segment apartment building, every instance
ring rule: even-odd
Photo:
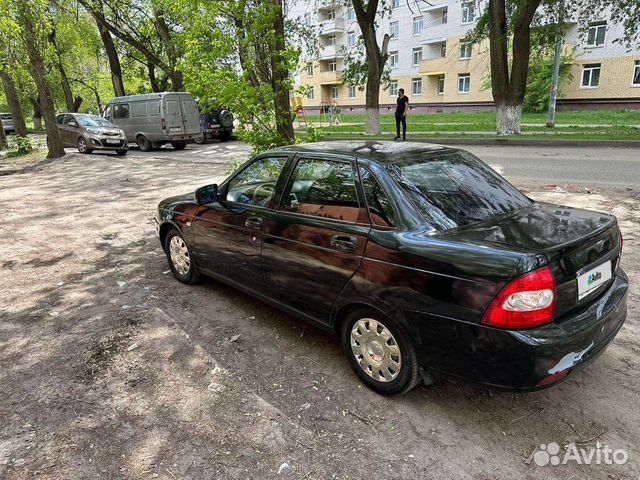
[[[464,41],[464,37],[474,26],[478,16],[478,2],[462,0],[437,0],[426,3],[412,0],[391,0],[391,13],[379,20],[379,44],[384,33],[390,34],[388,67],[391,81],[380,93],[381,111],[393,111],[398,89],[403,87],[413,110],[420,112],[458,111],[462,110],[479,111],[494,108],[491,91],[488,40],[475,44]],[[571,79],[562,85],[559,109],[610,108],[640,108],[640,47],[631,50],[614,41],[622,35],[622,26],[610,22],[604,14],[590,25],[586,34],[580,32],[577,22],[571,23],[565,39],[564,52],[572,54]],[[299,19],[316,30],[318,37],[318,51],[315,55],[305,54],[296,83],[307,87],[308,93],[303,99],[304,108],[312,112],[330,104],[338,104],[344,113],[364,111],[365,93],[354,86],[347,85],[342,78],[346,53],[364,47],[359,43],[360,31],[353,9],[341,1],[323,0],[297,0],[289,5],[288,16]]]

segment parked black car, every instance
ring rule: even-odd
[[[206,143],[209,139],[213,139],[217,138],[221,141],[228,141],[232,135],[234,124],[233,114],[227,110],[221,109],[219,110],[214,110],[209,113],[202,113],[200,117],[202,135],[194,138],[194,141],[199,144]]]
[[[363,142],[330,142],[280,148],[257,156],[219,185],[208,185],[192,193],[161,201],[156,216],[159,236],[174,275],[181,282],[192,283],[205,273],[325,329],[339,334],[353,369],[371,388],[383,393],[406,392],[422,378],[428,382],[441,375],[503,389],[534,390],[554,384],[595,359],[613,339],[626,319],[627,276],[619,266],[623,238],[613,215],[532,201],[471,154],[462,150],[425,144],[367,141]]]

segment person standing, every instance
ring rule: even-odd
[[[404,140],[406,140],[406,132],[407,128],[406,119],[409,107],[408,105],[409,101],[408,97],[404,93],[404,89],[400,88],[398,92],[397,105],[395,113],[396,126],[397,134],[394,140],[400,139],[400,124],[402,123],[403,130],[402,135]]]

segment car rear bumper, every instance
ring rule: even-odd
[[[593,303],[551,324],[529,330],[509,331],[451,319],[422,319],[417,327],[420,333],[419,355],[421,366],[430,372],[499,389],[526,391],[538,390],[554,384],[581,369],[597,358],[613,340],[626,319],[628,282],[623,270],[618,269],[611,285]]]

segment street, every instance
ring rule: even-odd
[[[640,361],[640,159],[637,151],[626,149],[500,147],[468,147],[534,199],[610,212],[618,217],[625,239],[622,264],[631,282],[628,320],[613,343],[595,363],[551,389],[529,394],[504,393],[447,381],[420,387],[401,397],[384,398],[367,389],[351,371],[337,339],[212,279],[192,287],[172,279],[151,218],[159,200],[224,178],[226,163],[247,157],[249,149],[240,142],[212,143],[204,146],[190,145],[183,151],[130,152],[125,156],[70,153],[62,158],[0,175],[0,254],[2,303],[0,307],[0,478],[210,479],[217,478],[292,478],[296,479],[361,478],[504,479],[637,478],[640,459]],[[541,444],[601,443],[626,450],[630,458],[624,465],[536,465],[531,459]],[[549,185],[572,185],[559,191]]]

